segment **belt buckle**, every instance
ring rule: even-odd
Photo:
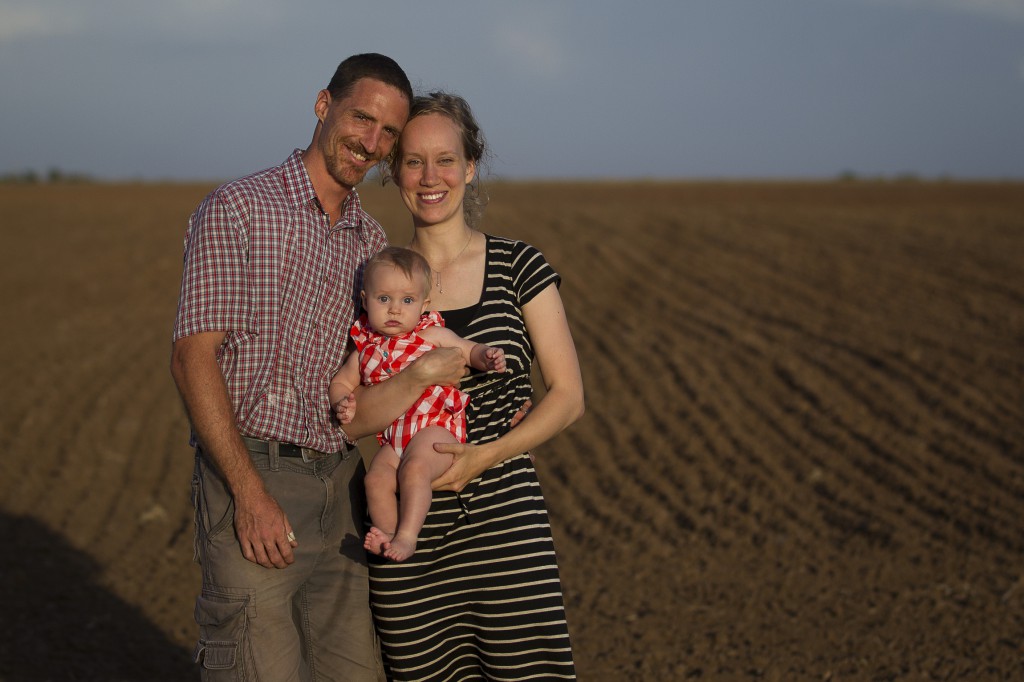
[[[317,461],[322,458],[319,452],[315,450],[305,447],[300,447],[300,449],[303,461],[307,463],[311,463]]]

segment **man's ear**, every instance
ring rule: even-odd
[[[318,92],[314,107],[314,112],[320,122],[323,123],[326,117],[331,101],[331,96],[328,90],[323,89]]]

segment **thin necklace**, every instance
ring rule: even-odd
[[[460,251],[443,266],[439,269],[435,269],[432,267],[435,277],[435,284],[439,293],[443,294],[444,292],[441,275],[443,271],[447,269],[451,265],[465,252],[473,238],[473,232],[471,229],[468,238],[465,244]]]

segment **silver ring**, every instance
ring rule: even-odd
[[[296,540],[296,537],[294,532],[293,531],[288,533],[287,537],[288,541],[292,542]]]

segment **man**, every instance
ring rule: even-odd
[[[185,241],[184,273],[174,333],[171,371],[190,418],[196,454],[193,494],[196,511],[196,556],[202,568],[202,591],[195,606],[200,635],[195,654],[205,680],[374,680],[380,677],[380,661],[369,610],[366,559],[362,545],[363,524],[362,459],[350,440],[382,429],[431,383],[456,383],[465,371],[457,354],[435,351],[422,358],[416,372],[361,392],[357,419],[343,432],[331,414],[327,385],[341,364],[354,316],[361,266],[387,243],[382,227],[362,210],[355,187],[375,164],[388,157],[407,119],[412,95],[408,79],[397,63],[381,54],[362,54],[344,60],[313,106],[318,121],[308,148],[294,152],[283,164],[228,183],[210,194],[191,217]]]

